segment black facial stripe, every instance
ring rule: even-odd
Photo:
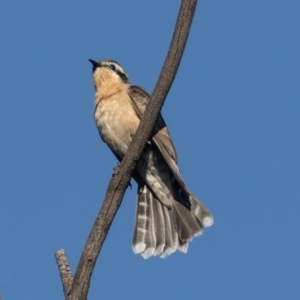
[[[104,62],[101,64],[100,62],[100,66],[103,67],[104,67],[108,68],[116,73],[121,78],[124,83],[127,83],[128,82],[128,78],[125,73],[124,73],[118,69],[119,68],[115,66],[115,69],[111,68],[111,64],[107,64],[109,63],[113,63],[117,65],[117,66],[119,65],[116,61],[112,60],[108,60]]]
[[[127,83],[128,82],[128,78],[127,78],[126,74],[125,74],[118,70],[114,71],[119,75],[123,82]]]

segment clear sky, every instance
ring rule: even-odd
[[[191,243],[187,254],[176,253],[166,259],[153,258],[146,260],[132,253],[131,244],[135,209],[136,185],[128,190],[98,260],[91,285],[89,299],[271,299],[300,299],[300,224],[300,171],[299,113],[300,105],[300,2],[289,0],[217,1],[199,1],[186,49],[178,73],[162,111],[178,152],[180,168],[187,184],[212,212],[216,223]],[[111,58],[118,61],[128,73],[132,83],[152,91],[166,55],[181,1],[81,1],[1,0],[0,5],[0,182],[0,292],[5,300],[63,299],[62,288],[53,252],[63,247],[66,251],[73,271],[75,271],[82,249],[103,199],[116,159],[99,137],[93,119],[93,89],[89,59]]]

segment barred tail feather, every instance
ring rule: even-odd
[[[170,255],[176,251],[178,246],[178,235],[175,229],[174,219],[172,214],[173,214],[172,210],[171,210],[164,206],[158,201],[157,202],[158,206],[161,206],[163,211],[164,222],[165,226],[165,237],[164,235],[165,242],[165,246],[163,252],[159,255],[163,258],[168,257],[166,256]]]
[[[185,208],[183,205],[176,201],[174,201],[173,209],[176,229],[180,242],[183,243],[187,242],[191,240],[196,236],[202,233],[203,227],[201,223],[192,213],[192,212]]]
[[[138,194],[137,204],[136,211],[135,226],[133,240],[132,245],[134,253],[139,254],[137,253],[142,253],[149,248],[150,248],[153,240],[149,235],[151,234],[150,227],[150,221],[154,220],[150,220],[151,216],[151,198],[150,200],[146,189],[139,189]]]
[[[164,250],[166,243],[165,239],[166,233],[166,227],[164,213],[164,207],[154,198],[152,193],[149,190],[149,195],[151,198],[151,202],[153,206],[153,218],[155,221],[155,227],[154,227],[156,238],[156,246],[155,250],[154,255],[162,255],[160,254],[164,252]]]
[[[136,216],[133,240],[132,245],[134,253],[141,254],[144,259],[157,255],[163,258],[171,254],[177,250],[186,253],[188,249],[188,243],[195,237],[202,234],[203,228],[213,225],[213,219],[211,215],[201,202],[197,200],[194,196],[181,189],[174,188],[172,193],[175,199],[172,200],[172,208],[170,209],[157,200],[153,193],[146,184],[139,184],[139,190],[137,198]]]
[[[190,193],[189,197],[189,201],[191,204],[191,211],[193,214],[201,223],[205,228],[208,227],[212,226],[214,222],[213,218],[211,214],[201,202],[195,197]]]
[[[174,221],[171,212],[156,199],[146,185],[143,185],[138,194],[135,224],[132,246],[134,253],[143,255],[141,256],[146,259],[153,255],[157,255],[162,257],[166,257],[176,251],[178,246],[178,235],[175,229]]]
[[[202,227],[208,227],[212,226],[214,222],[211,214],[208,210],[192,193],[185,184],[178,181],[177,178],[173,178],[172,182],[173,182],[171,189],[172,189],[173,202],[174,202],[173,206],[177,207],[177,210],[180,210],[180,214],[182,217],[186,214],[188,215],[183,219],[184,223],[189,222],[187,221],[191,219],[187,217],[190,216],[194,219],[196,218],[201,223]],[[179,206],[175,203],[179,203],[182,205]]]

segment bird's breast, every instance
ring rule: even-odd
[[[109,97],[101,99],[96,106],[95,113],[95,121],[101,136],[104,141],[118,156],[122,158],[125,154],[132,139],[132,135],[136,132],[139,122],[140,121],[135,112],[131,103],[131,99],[129,98],[128,94],[123,92],[119,92]]]

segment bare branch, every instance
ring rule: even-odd
[[[124,158],[117,168],[117,171],[110,181],[102,207],[96,219],[85,246],[82,254],[74,277],[71,291],[68,299],[77,300],[79,299],[86,300],[92,274],[96,261],[114,218],[121,203],[126,189],[130,181],[132,173],[135,168],[137,163],[148,140],[166,97],[174,79],[181,60],[191,25],[197,2],[196,0],[182,0],[180,9],[175,29],[167,57],[148,105],[135,135]]]
[[[67,299],[71,289],[73,281],[73,277],[70,266],[69,265],[67,257],[63,249],[59,250],[55,253],[55,255],[56,261],[58,266],[63,286],[64,296],[65,294],[65,299]]]

